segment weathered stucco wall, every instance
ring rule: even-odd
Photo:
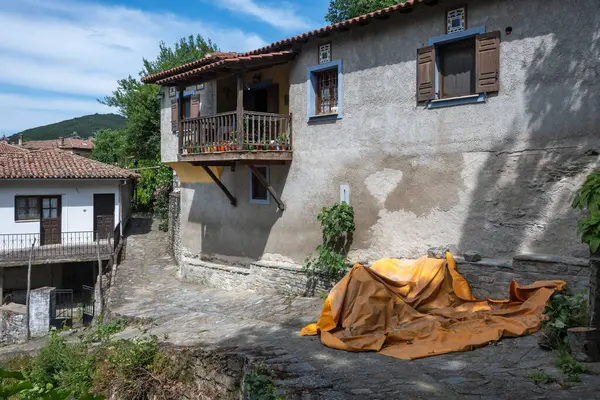
[[[465,1],[443,2],[436,6],[416,8],[411,14],[399,14],[325,39],[332,42],[334,59],[343,60],[343,118],[332,122],[306,123],[307,68],[315,64],[317,40],[310,41],[291,65],[290,110],[293,114],[294,158],[290,166],[272,166],[271,181],[288,208],[281,214],[274,205],[249,204],[249,172],[244,167],[223,171],[223,182],[238,199],[238,207],[232,207],[216,185],[189,185],[182,187],[182,244],[187,253],[251,258],[284,259],[300,262],[320,242],[320,229],[315,217],[321,208],[339,200],[340,183],[350,185],[350,202],[355,208],[357,226],[351,253],[352,260],[371,260],[386,256],[413,257],[425,254],[428,247],[452,243],[462,250],[475,250],[489,257],[505,257],[524,252],[579,256],[587,255],[587,248],[576,239],[576,215],[569,207],[574,194],[589,169],[598,162],[597,153],[587,151],[600,145],[600,17],[597,0],[583,0],[572,4],[556,0],[520,1],[516,0],[468,1],[468,27],[486,26],[486,31],[501,30],[500,91],[484,103],[431,110],[415,102],[416,51],[431,37],[444,34],[444,9]],[[504,32],[508,25],[514,29],[509,37]]]

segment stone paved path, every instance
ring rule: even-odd
[[[321,299],[264,295],[240,291],[226,292],[178,282],[176,264],[166,253],[166,234],[157,231],[149,219],[138,218],[132,221],[132,229],[128,238],[126,259],[118,268],[116,283],[110,294],[109,307],[112,313],[125,317],[150,321],[150,331],[165,341],[178,345],[247,350],[258,352],[267,357],[267,363],[282,379],[276,383],[288,389],[304,394],[304,398],[335,399],[577,399],[600,398],[600,377],[590,373],[582,376],[582,382],[568,389],[563,389],[557,384],[537,386],[526,377],[539,368],[558,376],[560,371],[554,366],[555,355],[538,348],[535,336],[503,340],[499,343],[469,352],[451,354],[412,361],[405,361],[370,353],[351,353],[329,349],[321,345],[317,338],[298,337],[297,333],[306,324],[312,322],[318,317],[322,303]],[[123,332],[124,336],[137,334],[134,328]],[[591,365],[592,372],[600,373],[599,365]]]

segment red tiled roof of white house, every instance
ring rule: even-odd
[[[0,142],[0,155],[3,154],[25,153],[29,151],[28,150],[24,148],[10,143],[4,140]]]
[[[342,31],[347,30],[351,27],[366,25],[375,19],[386,19],[391,14],[397,12],[406,13],[411,12],[414,6],[423,3],[432,3],[432,0],[406,0],[405,2],[385,8],[353,18],[343,21],[272,43],[264,47],[240,54],[234,53],[213,53],[225,55],[220,57],[207,57],[164,71],[141,78],[144,83],[157,83],[164,82],[165,79],[201,67],[224,60],[236,58],[243,58],[249,56],[290,49],[296,44],[305,42],[314,37],[322,37],[337,31]]]
[[[138,178],[137,174],[130,171],[58,149],[45,149],[43,150],[26,151],[22,153],[10,153],[0,154],[0,179],[117,179]]]
[[[45,149],[56,148],[65,149],[92,150],[94,146],[93,141],[88,139],[66,138],[58,138],[60,139],[44,140],[39,140],[33,141],[23,142],[23,147],[30,150],[39,149]]]

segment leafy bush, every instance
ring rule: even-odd
[[[250,400],[282,400],[286,397],[282,396],[276,395],[275,386],[271,378],[264,369],[259,368],[258,373],[247,375],[245,379],[246,391],[247,398]]]
[[[571,295],[566,289],[563,293],[558,293],[553,295],[547,305],[544,313],[548,318],[544,323],[544,344],[553,349],[568,349],[568,342],[567,331],[569,327],[584,326],[588,325],[588,313],[587,302],[583,294]]]
[[[321,275],[331,277],[337,277],[346,270],[347,255],[355,229],[353,208],[345,202],[335,204],[328,208],[323,207],[317,218],[321,224],[322,230],[322,244],[318,245],[316,249],[317,255],[311,255],[307,257],[304,270],[310,274]]]
[[[600,247],[600,169],[591,173],[588,177],[573,201],[572,206],[585,212],[584,216],[579,219],[578,224],[578,231],[581,237],[582,242],[588,244],[592,252],[596,252]]]
[[[124,330],[127,326],[127,322],[122,319],[116,319],[109,322],[105,323],[103,321],[93,326],[91,331],[85,336],[84,340],[88,342],[100,342],[109,340],[113,335]]]

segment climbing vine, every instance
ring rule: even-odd
[[[578,222],[578,231],[581,237],[582,242],[588,244],[592,252],[596,252],[600,247],[600,170],[596,170],[589,175],[576,196],[572,204],[573,208],[579,209],[585,212]]]
[[[307,273],[329,277],[337,277],[347,269],[347,256],[352,239],[353,232],[355,231],[354,216],[354,210],[350,205],[345,202],[341,202],[328,207],[323,207],[316,219],[321,223],[322,231],[322,243],[316,247],[316,254],[308,255],[304,268]]]

